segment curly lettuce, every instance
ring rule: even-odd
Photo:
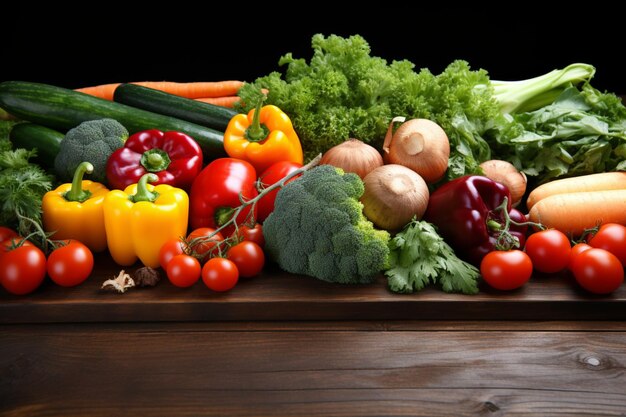
[[[313,54],[309,62],[289,53],[280,58],[279,65],[286,66],[284,74],[274,72],[244,86],[239,92],[242,104],[240,110],[247,111],[257,102],[261,87],[269,90],[267,103],[276,105],[289,115],[302,142],[307,160],[352,137],[380,148],[391,119],[396,116],[411,118],[428,118],[438,123],[447,132],[451,145],[451,155],[448,173],[449,178],[479,171],[478,164],[492,157],[485,137],[508,128],[511,121],[504,118],[490,88],[487,72],[483,70],[472,71],[466,61],[454,61],[441,74],[435,75],[425,68],[416,73],[414,64],[406,60],[388,62],[383,58],[372,56],[369,44],[361,36],[355,35],[347,38],[331,35],[327,37],[317,33],[312,40]],[[486,88],[473,88],[480,84]]]

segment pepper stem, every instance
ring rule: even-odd
[[[215,211],[214,216],[217,226],[221,226],[228,222],[233,216],[235,209],[231,207],[220,207]]]
[[[264,125],[260,123],[260,115],[263,104],[266,98],[264,94],[259,100],[255,109],[252,122],[251,122],[250,126],[246,129],[245,136],[248,141],[254,142],[258,142],[264,140],[269,134],[269,129]]]
[[[154,148],[144,152],[141,157],[140,164],[149,172],[157,172],[165,170],[170,166],[171,160],[167,152],[161,149]]]
[[[91,197],[92,193],[88,190],[82,189],[82,182],[84,174],[87,173],[89,174],[93,172],[94,166],[89,162],[81,162],[75,170],[70,190],[66,192],[63,196],[67,201],[77,202],[81,203],[87,200]]]
[[[157,199],[159,194],[156,192],[149,191],[147,187],[147,182],[154,182],[158,180],[158,178],[155,174],[147,173],[142,176],[139,180],[137,184],[137,189],[134,195],[129,196],[130,200],[134,203],[140,202],[142,201],[153,202]]]

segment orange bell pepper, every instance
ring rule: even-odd
[[[261,106],[264,100],[260,100],[259,105],[247,114],[238,114],[231,119],[224,134],[224,149],[230,157],[246,160],[255,167],[256,172],[262,172],[274,163],[282,161],[288,161],[303,164],[303,154],[300,141],[289,118],[284,112],[274,105]]]

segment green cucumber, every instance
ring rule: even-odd
[[[226,155],[223,146],[223,134],[216,130],[172,117],[158,114],[111,101],[105,100],[82,93],[67,89],[39,83],[16,81],[5,81],[0,84],[0,108],[21,119],[64,131],[72,128],[85,121],[104,118],[112,118],[124,125],[131,134],[140,131],[150,129],[158,129],[164,131],[177,131],[185,133],[195,139],[203,150],[205,162]]]
[[[12,127],[9,137],[12,143],[14,148],[22,148],[30,150],[36,148],[38,153],[34,161],[46,167],[50,168],[54,167],[54,160],[59,151],[61,142],[65,135],[55,130],[32,123],[23,122],[25,123],[19,123]]]
[[[174,117],[176,118],[223,131],[225,130],[231,118],[238,113],[232,109],[178,96],[150,88],[134,84],[122,84],[115,89],[114,97],[114,101],[134,107],[160,114]]]

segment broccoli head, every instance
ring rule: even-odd
[[[364,191],[364,184],[358,176],[327,165],[321,165],[305,172],[300,178],[285,185],[279,192],[275,201],[275,208],[265,221],[263,227],[267,253],[282,269],[292,273],[309,275],[325,281],[341,283],[370,283],[387,266],[389,251],[388,247],[389,235],[386,231],[376,230],[371,222],[365,218],[362,211],[363,207],[359,200]]]
[[[61,142],[59,152],[55,159],[55,170],[60,180],[70,182],[76,169],[81,162],[87,161],[93,164],[94,169],[90,179],[94,181],[104,183],[106,179],[106,166],[108,158],[114,151],[123,146],[129,134],[125,127],[115,120],[111,119],[87,120],[69,131]]]

